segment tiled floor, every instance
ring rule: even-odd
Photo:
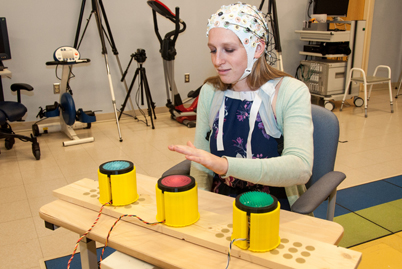
[[[61,142],[68,140],[63,133],[53,133],[42,135],[39,139],[42,156],[40,161],[34,160],[30,144],[17,141],[12,150],[7,151],[2,140],[0,147],[0,231],[2,260],[0,258],[0,268],[32,268],[39,269],[39,259],[70,255],[79,236],[63,229],[52,231],[45,229],[42,221],[37,214],[41,206],[55,199],[52,195],[52,190],[85,177],[97,179],[97,169],[102,162],[118,159],[130,160],[135,163],[138,173],[159,177],[162,172],[184,158],[168,151],[167,146],[174,143],[183,143],[193,139],[194,131],[171,120],[169,114],[158,114],[154,130],[130,118],[122,119],[121,128],[124,141],[119,143],[115,121],[95,122],[90,130],[76,130],[80,137],[95,136],[95,143],[63,147]],[[402,113],[402,100],[394,99],[394,114],[390,113],[388,93],[385,89],[375,89],[372,94],[367,118],[364,117],[363,108],[357,108],[352,105],[339,112],[339,101],[334,112],[339,118],[341,130],[340,140],[344,142],[339,144],[336,170],[342,171],[348,176],[339,189],[346,188],[402,174]],[[365,247],[370,253],[387,253],[385,247],[376,252],[376,248],[387,244],[382,242],[380,246],[374,245]],[[400,241],[401,234],[395,234],[396,241]],[[401,248],[393,248],[393,251],[402,252]],[[371,200],[374,196],[360,198]]]
[[[336,211],[334,221],[342,225],[345,229],[344,236],[339,245],[348,248],[352,247],[387,236],[393,235],[402,232],[402,176],[398,176],[391,178],[372,182],[341,190],[339,190],[337,194]],[[315,211],[315,216],[321,218],[325,218],[326,208],[324,204]],[[402,259],[402,252],[400,256]]]

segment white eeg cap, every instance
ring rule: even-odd
[[[261,39],[264,39],[267,45],[268,27],[266,22],[263,13],[253,6],[239,2],[221,7],[216,13],[212,15],[208,21],[207,30],[207,36],[208,38],[209,31],[214,28],[222,28],[231,30],[237,35],[247,52],[247,67],[239,80],[243,79],[249,75],[256,60],[254,57],[257,46]]]

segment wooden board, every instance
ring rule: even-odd
[[[231,255],[250,262],[267,267],[278,268],[356,268],[361,258],[361,253],[305,237],[298,231],[297,220],[293,224],[294,232],[289,232],[289,225],[287,230],[280,228],[281,243],[277,249],[264,253],[255,253],[232,246]],[[222,210],[218,213],[200,208],[200,221],[190,226],[179,228],[174,228],[164,225],[149,226],[134,218],[125,218],[124,220],[151,230],[168,235],[223,253],[227,253],[232,231],[232,208],[225,204],[226,210]],[[149,222],[156,222],[156,208],[155,187],[156,181],[139,180],[137,176],[137,183],[139,198],[135,203],[123,207],[105,206],[103,213],[116,218],[124,214],[134,214]],[[98,182],[90,179],[84,179],[54,191],[55,197],[96,211],[100,209]],[[202,204],[209,202],[203,200]]]
[[[225,269],[227,262],[227,255],[201,246],[160,233],[154,231],[125,221],[120,221],[115,228],[108,242],[108,246],[121,252],[154,265],[159,268],[170,269],[178,269],[185,268],[194,269],[217,268]],[[48,222],[69,230],[78,234],[83,234],[93,223],[97,213],[90,209],[58,199],[41,207],[39,211],[40,217]],[[93,228],[87,237],[97,242],[104,243],[110,228],[116,220],[116,218],[102,214],[98,224]],[[231,256],[230,263],[230,269],[262,269],[267,267],[260,266]],[[74,246],[71,244],[71,252]]]

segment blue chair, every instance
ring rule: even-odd
[[[310,214],[328,198],[327,215],[327,219],[332,221],[335,213],[335,207],[337,187],[347,177],[343,172],[334,171],[334,167],[339,139],[339,123],[337,118],[334,113],[322,107],[316,105],[312,105],[312,119],[314,127],[313,140],[314,138],[314,159],[312,175],[310,179],[306,184],[307,190],[291,207],[292,211],[303,214]]]
[[[336,197],[337,187],[346,177],[345,173],[334,171],[335,162],[339,137],[339,123],[337,117],[330,111],[322,107],[316,105],[312,105],[312,117],[314,128],[313,139],[314,137],[314,159],[312,175],[310,179],[306,185],[307,191],[292,205],[291,210],[298,213],[305,214],[312,214],[316,208],[322,204],[326,200],[328,200],[327,213],[327,219],[332,221],[334,217]],[[186,160],[165,171],[163,176],[179,174],[184,175],[189,175],[191,162]]]
[[[27,109],[21,102],[21,90],[31,91],[34,89],[31,85],[23,83],[16,83],[11,85],[11,91],[17,92],[17,102],[13,101],[0,101],[0,138],[5,138],[5,146],[7,150],[11,150],[15,142],[15,137],[25,142],[32,142],[32,152],[36,160],[40,160],[40,148],[36,138],[31,133],[30,137],[14,133],[9,122],[22,121],[23,116],[27,113]]]

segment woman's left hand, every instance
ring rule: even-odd
[[[196,162],[202,165],[211,170],[217,174],[221,175],[225,175],[228,169],[228,163],[226,158],[222,158],[200,149],[198,149],[188,140],[187,146],[181,145],[172,145],[168,146],[169,150],[177,152],[185,155],[185,158],[191,161]]]

